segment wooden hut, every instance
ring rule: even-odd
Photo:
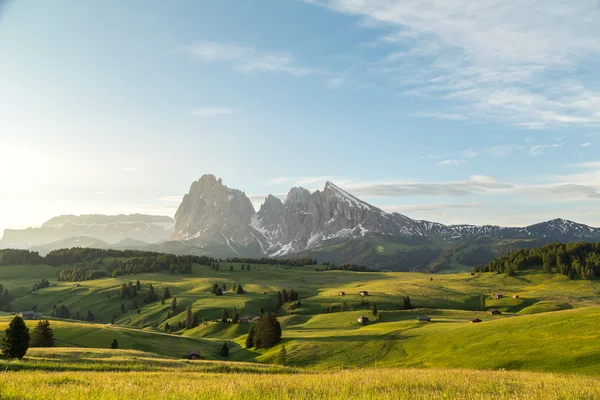
[[[483,322],[478,318],[472,318],[474,319],[470,319],[469,322],[470,323],[478,323]]]

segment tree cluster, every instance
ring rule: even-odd
[[[540,270],[549,273],[559,273],[572,279],[577,278],[592,280],[600,275],[600,243],[591,243],[582,242],[578,243],[553,243],[537,248],[513,250],[495,259],[486,265],[480,265],[474,268],[474,272],[491,272],[504,273],[508,275],[514,275],[518,271],[529,269]]]
[[[266,258],[245,258],[235,257],[225,259],[226,262],[242,263],[247,264],[272,265],[300,266],[311,265],[317,264],[316,260],[308,258],[288,259]]]
[[[246,340],[246,348],[250,348],[254,347],[257,349],[274,347],[281,339],[282,332],[280,324],[275,314],[263,314],[256,324],[251,326],[249,333]]]
[[[40,264],[45,260],[38,254],[40,253],[27,250],[11,249],[2,249],[0,252],[0,266],[15,265],[33,265]]]

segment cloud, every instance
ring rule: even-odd
[[[234,70],[249,74],[259,72],[280,72],[289,74],[295,76],[302,76],[309,75],[317,71],[313,69],[299,65],[291,54],[284,52],[261,52],[250,46],[244,46],[228,43],[209,41],[203,41],[182,48],[187,53],[205,62],[215,62],[229,63]]]
[[[197,108],[186,114],[189,115],[202,117],[206,117],[222,115],[230,115],[236,113],[235,109],[223,107],[207,107],[203,108]]]
[[[432,98],[441,101],[443,109],[429,116],[433,117],[456,116],[460,118],[501,120],[526,129],[569,126],[600,126],[600,86],[595,73],[600,63],[600,41],[596,40],[600,33],[600,11],[595,0],[585,0],[567,5],[561,0],[548,0],[541,6],[537,0],[525,0],[518,2],[488,1],[482,2],[418,0],[400,2],[393,0],[310,0],[306,2],[320,5],[340,13],[364,19],[362,25],[379,31],[378,45],[383,49],[381,58],[376,63],[365,62],[365,68],[372,79],[382,79],[397,86],[400,94]]]
[[[318,184],[318,186],[323,186],[326,181],[333,180],[335,179],[335,177],[329,176],[320,176],[300,177],[296,177],[285,176],[281,177],[274,177],[260,182],[268,185],[281,185],[285,184],[293,186],[305,186]]]
[[[123,170],[125,172],[134,172],[138,170],[136,167],[123,167],[122,171]]]
[[[482,175],[473,175],[468,180],[433,183],[425,182],[377,182],[373,183],[365,182],[351,182],[337,185],[357,196],[372,197],[391,197],[414,196],[432,196],[455,197],[465,196],[484,193],[496,190],[510,189],[515,187],[511,184],[500,182],[491,177]]]
[[[484,203],[458,203],[454,204],[446,203],[436,203],[434,204],[404,205],[397,205],[393,206],[383,207],[384,210],[388,212],[425,212],[438,211],[448,209],[465,209],[480,208],[484,206]]]
[[[176,195],[174,196],[167,196],[159,198],[157,201],[164,202],[176,202],[180,203],[183,199],[183,196]]]
[[[543,144],[531,146],[530,150],[530,154],[535,156],[541,154],[542,154],[545,149],[561,147],[563,145],[563,141],[558,143],[550,144]]]
[[[586,143],[582,143],[581,146],[581,147],[585,147],[584,148],[592,146],[592,143],[588,142],[584,142]]]
[[[477,157],[478,153],[472,150],[464,150],[462,153],[464,157],[469,158],[473,158]]]
[[[96,194],[108,196],[114,196],[114,193],[102,191],[97,191]]]
[[[452,166],[457,166],[462,164],[466,162],[462,160],[451,159],[447,159],[449,160],[444,160],[440,162],[436,163],[439,165]]]
[[[467,119],[468,118],[463,115],[455,113],[433,112],[418,112],[420,113],[415,113],[411,114],[412,116],[426,118],[431,118],[442,119],[446,120],[459,121]]]

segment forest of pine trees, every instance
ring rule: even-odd
[[[593,280],[600,276],[600,243],[581,243],[553,243],[538,248],[513,250],[485,265],[481,265],[474,268],[474,272],[491,272],[504,273],[508,275],[513,275],[518,271],[529,269],[540,270],[549,273],[560,273],[572,279],[577,278]]]

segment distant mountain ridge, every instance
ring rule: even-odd
[[[257,214],[247,196],[241,191],[229,188],[213,175],[205,175],[191,185],[190,191],[184,198],[175,216],[175,227],[174,240],[182,240],[211,252],[233,255],[281,257],[313,250],[326,246],[345,243],[373,235],[381,237],[419,239],[434,241],[458,242],[484,236],[509,239],[538,239],[562,241],[600,240],[600,229],[562,219],[556,219],[520,228],[485,225],[444,225],[439,223],[413,219],[398,213],[388,213],[359,199],[329,181],[323,189],[312,193],[301,187],[292,188],[283,202],[277,197],[268,195]]]
[[[398,213],[389,213],[354,196],[331,182],[327,182],[322,190],[310,191],[300,187],[291,188],[283,201],[269,194],[257,212],[243,191],[227,187],[221,180],[209,174],[192,183],[178,208],[174,218],[136,214],[130,215],[65,215],[52,218],[40,227],[17,230],[6,229],[0,244],[0,248],[19,248],[36,250],[43,254],[55,249],[74,246],[157,251],[178,254],[207,255],[219,257],[307,257],[339,264],[346,263],[359,264],[382,269],[435,271],[456,268],[468,269],[475,263],[486,263],[512,249],[537,246],[553,241],[567,242],[600,241],[600,229],[563,219],[555,219],[524,227],[502,227],[491,225],[445,225],[440,223],[413,219]]]
[[[0,242],[0,248],[22,248],[26,249],[74,238],[86,237],[95,239],[108,244],[114,244],[127,239],[132,239],[147,243],[153,243],[168,240],[172,233],[174,222],[171,217],[139,214],[106,216],[108,215],[91,214],[93,215],[62,215],[46,221],[41,227],[22,229],[6,229]]]

